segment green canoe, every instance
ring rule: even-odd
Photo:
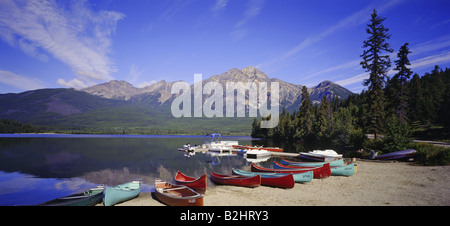
[[[132,199],[138,196],[140,192],[140,182],[138,181],[131,181],[133,182],[126,183],[119,185],[111,187],[107,186],[105,186],[103,197],[103,202],[104,206],[111,206],[116,204],[122,202]]]
[[[355,172],[355,166],[353,162],[346,165],[342,166],[331,167],[331,175],[334,176],[352,176]]]
[[[39,206],[91,206],[96,205],[96,204],[101,202],[102,198],[102,194],[104,189],[103,185],[101,185],[84,192],[72,195],[59,198],[43,203],[39,204]]]

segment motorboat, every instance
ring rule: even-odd
[[[300,158],[305,159],[324,162],[333,161],[342,158],[343,154],[339,154],[333,150],[329,149],[326,150],[315,150],[308,152],[300,152]]]
[[[238,141],[225,141],[221,140],[221,137],[222,135],[218,133],[213,133],[205,135],[204,142],[205,143],[201,146],[204,148],[209,148],[224,147],[228,147],[231,149],[233,145],[238,145]],[[207,138],[210,137],[210,138],[208,141]]]

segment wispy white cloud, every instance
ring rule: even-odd
[[[94,84],[90,84],[88,85],[84,82],[79,79],[76,78],[69,81],[65,81],[65,80],[61,78],[57,80],[57,82],[58,84],[65,87],[69,87],[77,89],[82,89],[88,87],[89,85],[93,85]]]
[[[149,81],[145,81],[141,83],[140,83],[136,86],[139,88],[143,88],[151,85],[157,83],[157,81],[153,80]]]
[[[134,64],[132,64],[130,70],[129,74],[128,72],[127,81],[128,81],[133,84],[137,81],[144,71],[144,69],[140,69]]]
[[[365,72],[360,74],[359,74],[349,78],[341,80],[334,82],[342,86],[345,86],[357,83],[361,83],[366,79],[368,79],[369,75],[369,73]]]
[[[445,36],[438,37],[428,41],[411,46],[411,52],[413,52],[409,55],[415,56],[413,55],[418,55],[434,51],[445,48],[449,48],[450,46],[450,35],[443,35]]]
[[[215,13],[225,8],[227,5],[229,1],[230,0],[216,0],[216,1],[213,7],[212,6],[212,11]]]
[[[450,50],[445,51],[441,52],[440,53],[425,57],[415,60],[411,62],[411,68],[418,68],[427,66],[434,65],[441,63],[446,63],[450,62]]]
[[[177,15],[181,10],[185,9],[188,5],[192,3],[192,0],[178,0],[174,1],[171,1],[170,5],[166,8],[166,10],[162,12],[158,19],[158,22],[161,22],[166,23],[171,21],[173,17]]]
[[[233,41],[238,41],[242,39],[249,34],[249,33],[248,29],[244,28],[244,25],[254,18],[260,14],[264,4],[264,0],[250,0],[248,3],[247,8],[244,12],[242,17],[235,25],[235,29],[229,33]]]
[[[45,87],[43,82],[37,79],[28,78],[28,77],[21,75],[16,74],[9,71],[6,71],[0,70],[0,83],[6,84],[10,86],[24,90],[31,90],[40,89]]]
[[[250,0],[247,8],[243,15],[243,18],[239,21],[237,22],[236,26],[237,28],[242,26],[248,22],[250,20],[255,17],[259,15],[263,7],[264,1],[262,0]]]
[[[48,58],[48,54],[68,65],[74,72],[77,78],[68,83],[63,80],[59,80],[59,84],[71,85],[76,84],[80,85],[92,82],[92,80],[101,81],[113,79],[112,73],[117,70],[108,55],[111,51],[112,42],[111,37],[115,30],[118,21],[124,18],[124,14],[111,11],[104,11],[94,12],[84,1],[58,2],[51,0],[38,0],[34,1],[20,0],[1,0],[0,5],[0,38],[12,46],[18,47],[27,54],[44,61]]]
[[[355,67],[361,68],[360,64],[359,64],[361,60],[357,59],[359,60],[355,60],[351,61],[335,66],[327,68],[309,75],[303,78],[305,80],[318,76],[336,71],[341,70],[352,68],[357,68]]]

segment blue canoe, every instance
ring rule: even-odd
[[[138,196],[140,192],[140,188],[141,186],[139,181],[131,181],[133,182],[126,183],[119,185],[111,187],[107,186],[105,186],[103,194],[103,202],[104,206],[111,206],[116,204],[122,202],[132,199]]]
[[[414,157],[415,153],[416,155],[416,150],[412,149],[407,149],[399,151],[390,153],[379,155],[376,154],[379,152],[372,152],[371,155],[371,159],[380,160],[401,160],[406,159],[404,160],[409,160]]]
[[[240,175],[247,176],[261,175],[261,177],[262,181],[265,177],[266,178],[283,177],[291,173],[274,173],[254,172],[250,172],[238,169],[233,169],[233,173]],[[313,177],[313,171],[307,171],[309,172],[299,173],[295,173],[291,174],[293,175],[294,182],[300,183],[304,183],[312,181]]]
[[[281,159],[280,163],[284,165],[300,166],[311,167],[320,167],[327,163],[330,163],[330,167],[339,166],[344,166],[345,164],[343,158],[336,160],[328,162],[298,162],[286,160],[282,158]]]

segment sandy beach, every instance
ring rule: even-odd
[[[332,176],[325,179],[316,179],[304,184],[297,183],[293,189],[284,189],[262,186],[255,188],[215,185],[211,184],[208,188],[204,200],[205,206],[446,206],[450,205],[450,166],[418,166],[413,163],[397,162],[382,162],[357,159],[357,173],[349,177]],[[150,193],[141,193],[137,198],[117,205],[126,206],[164,206]]]

